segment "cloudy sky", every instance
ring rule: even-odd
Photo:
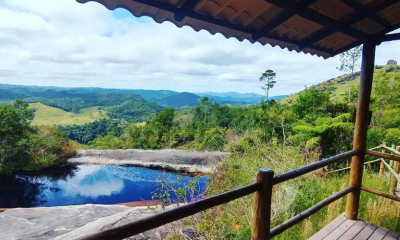
[[[340,63],[338,57],[326,60],[318,57],[282,50],[278,47],[264,46],[247,42],[240,42],[235,39],[226,39],[220,34],[212,35],[205,31],[197,32],[188,27],[180,29],[169,23],[157,24],[147,17],[135,18],[123,9],[110,11],[98,3],[79,4],[73,0],[0,0],[0,83],[30,85],[73,87],[93,87],[143,89],[166,89],[180,91],[201,92],[205,91],[224,92],[230,91],[245,92],[260,92],[258,78],[265,69],[273,69],[277,74],[277,85],[271,90],[271,95],[289,94],[303,89],[305,85],[309,86],[342,74],[336,68]],[[384,64],[389,59],[394,59],[400,62],[400,42],[383,43],[378,47],[376,64]]]

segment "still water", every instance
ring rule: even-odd
[[[56,167],[39,171],[22,172],[8,176],[0,176],[0,207],[6,208],[17,207],[58,206],[93,203],[94,204],[110,204],[121,203],[145,200],[151,200],[154,192],[161,187],[160,180],[164,180],[164,185],[171,189],[183,188],[195,180],[194,176],[181,175],[174,173],[135,167],[95,165],[66,165],[61,167]],[[199,195],[205,190],[207,182],[207,177],[203,176],[196,179],[195,195]],[[171,200],[177,197],[173,194],[171,194]]]

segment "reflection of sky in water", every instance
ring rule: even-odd
[[[40,206],[54,206],[93,203],[94,204],[110,204],[146,200],[151,200],[152,194],[159,186],[157,185],[159,180],[163,179],[167,185],[173,184],[174,188],[180,188],[195,178],[188,176],[182,176],[179,181],[178,174],[134,167],[107,166],[93,165],[79,165],[74,177],[67,177],[66,180],[59,180],[51,181],[46,177],[37,177],[33,182],[42,183],[46,186],[41,193],[46,196],[47,202]],[[200,177],[199,186],[204,190],[206,183],[206,177]]]

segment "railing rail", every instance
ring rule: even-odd
[[[363,152],[356,150],[352,150],[320,161],[292,171],[273,177],[274,173],[271,169],[260,168],[257,177],[257,182],[253,184],[192,203],[168,210],[158,214],[97,233],[84,236],[78,239],[84,240],[98,239],[123,239],[164,225],[195,214],[217,206],[251,194],[256,193],[254,202],[253,213],[252,240],[265,240],[276,236],[310,216],[322,208],[352,192],[361,190],[397,201],[400,201],[400,197],[385,193],[362,186],[350,186],[340,191],[325,199],[303,212],[271,230],[270,225],[271,198],[272,194],[272,186],[298,177],[341,160],[362,154],[388,159],[400,162],[400,156],[398,156],[372,151],[380,148],[384,148],[397,154],[399,151],[383,146],[379,146]],[[370,163],[381,160],[396,178],[397,181],[400,177],[383,159],[379,159],[366,163]]]
[[[195,214],[211,208],[234,200],[256,192],[255,200],[254,204],[253,235],[252,239],[262,240],[271,238],[270,234],[275,236],[300,221],[314,213],[323,207],[354,190],[353,186],[348,187],[315,205],[298,216],[291,219],[286,223],[270,232],[270,219],[272,186],[298,177],[343,159],[349,158],[361,153],[355,149],[342,154],[337,155],[289,172],[273,177],[262,177],[265,173],[272,172],[272,173],[265,176],[273,176],[272,170],[268,169],[260,169],[256,183],[234,190],[192,203],[185,205],[142,219],[100,232],[84,236],[77,239],[84,240],[95,239],[97,240],[122,239],[147,231],[172,222]]]
[[[305,211],[290,219],[284,223],[272,229],[270,233],[270,238],[272,238],[282,233],[289,228],[297,224],[318,211],[324,207],[337,200],[343,197],[349,193],[355,190],[356,186],[349,186],[325,199],[316,204]]]
[[[224,193],[205,199],[169,210],[167,210],[161,213],[113,228],[97,233],[85,236],[78,239],[95,239],[97,240],[122,239],[150,230],[175,221],[195,214],[208,209],[234,200],[245,196],[255,192],[262,188],[262,184],[258,183],[255,183],[250,185]]]
[[[360,153],[360,152],[356,150],[352,150],[347,152],[346,152],[317,162],[298,169],[279,175],[275,176],[274,179],[274,184],[282,183],[283,182],[296,178],[300,176],[318,169],[326,166],[344,159],[349,158]]]

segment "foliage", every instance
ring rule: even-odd
[[[112,119],[114,120],[108,119],[103,119],[98,121],[97,121],[83,125],[76,125],[58,126],[58,129],[63,132],[67,135],[69,139],[79,142],[81,144],[86,144],[90,141],[94,140],[98,136],[105,136],[109,132],[113,131],[116,137],[120,137],[126,127],[129,123],[124,120]]]
[[[327,91],[319,91],[314,88],[306,89],[299,97],[296,102],[293,106],[293,110],[295,114],[297,114],[300,118],[304,118],[309,115],[312,119],[318,118],[316,117],[329,114],[328,110],[328,106],[331,105],[329,94]]]
[[[0,173],[6,172],[7,173],[22,169],[34,169],[48,166],[60,163],[75,153],[76,146],[62,133],[52,127],[47,127],[39,128],[31,126],[31,122],[33,118],[33,112],[29,109],[28,104],[20,100],[17,100],[13,103],[0,105]]]

